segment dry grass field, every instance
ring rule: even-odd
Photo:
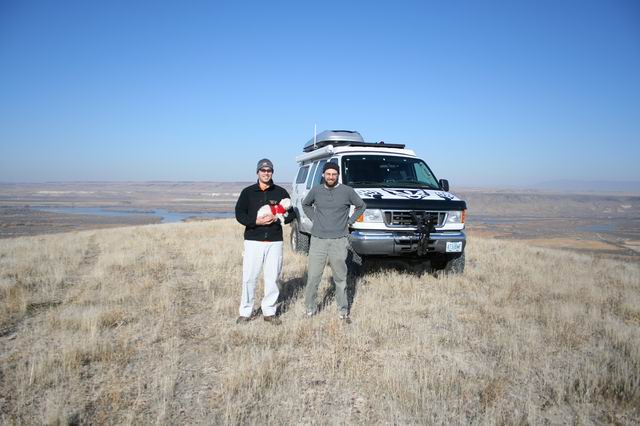
[[[304,284],[306,259],[286,248],[281,310],[282,326],[275,327],[259,319],[244,325],[235,325],[241,278],[242,227],[231,219],[196,223],[142,226],[0,240],[0,424],[231,424],[246,423],[463,424],[637,424],[640,420],[640,265],[557,250],[532,247],[523,242],[470,238],[464,276],[421,275],[384,270],[361,275],[352,282],[352,325],[338,321],[327,272],[319,295],[328,302],[317,317],[305,318],[301,290]]]

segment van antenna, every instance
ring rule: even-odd
[[[314,150],[317,149],[316,142],[317,128],[317,124],[314,124]]]

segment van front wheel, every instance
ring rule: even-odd
[[[308,253],[310,244],[310,239],[308,235],[302,233],[299,229],[299,225],[297,220],[293,220],[291,224],[291,230],[290,239],[291,247],[294,252],[304,253]]]
[[[460,274],[464,273],[465,261],[464,251],[460,256],[449,259],[444,269],[446,273],[453,274]]]
[[[465,264],[465,253],[460,253],[462,254],[450,256],[442,255],[432,260],[432,267],[436,270],[441,270],[447,274],[461,274],[464,272]]]

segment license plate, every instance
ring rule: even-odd
[[[446,245],[446,252],[461,252],[462,250],[462,243],[461,241],[459,242],[447,242]]]

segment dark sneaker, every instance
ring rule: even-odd
[[[281,325],[282,321],[274,315],[270,316],[264,316],[263,318],[265,322],[268,322],[272,324],[273,325]]]
[[[344,322],[346,324],[351,324],[352,321],[351,320],[349,316],[350,315],[340,315],[340,320]]]
[[[247,323],[252,320],[251,319],[250,317],[239,316],[236,321],[236,324],[242,324]]]

